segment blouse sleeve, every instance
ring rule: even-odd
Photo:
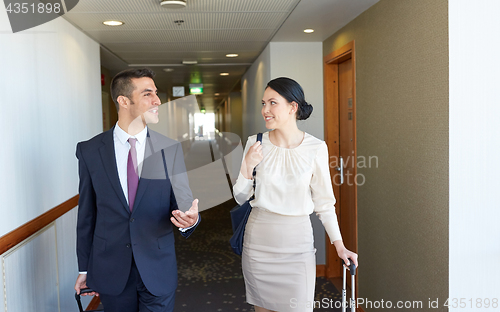
[[[327,146],[325,142],[322,142],[314,161],[314,166],[312,179],[310,185],[312,197],[314,204],[314,210],[321,220],[332,243],[337,240],[342,240],[342,238],[339,227],[335,210],[335,206],[336,200],[334,196],[332,184],[330,176],[328,152]]]
[[[237,203],[241,205],[247,201],[254,193],[253,186],[253,179],[246,179],[242,174],[240,169],[236,182],[233,187],[233,191],[234,197]],[[247,141],[243,154],[242,164],[249,149],[256,141],[256,136],[252,136],[247,139]]]

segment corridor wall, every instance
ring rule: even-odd
[[[230,92],[228,98],[229,113],[228,117],[230,118],[230,122],[228,131],[237,135],[241,137],[243,136],[242,131],[243,127],[242,122],[242,98],[241,91],[234,92]]]
[[[243,76],[241,80],[242,106],[242,135],[243,149],[244,147],[248,136],[265,131],[265,123],[261,114],[261,100],[267,83],[270,79],[270,46],[268,45]]]
[[[378,156],[378,166],[357,169],[366,179],[365,185],[358,186],[358,241],[360,262],[359,275],[359,297],[374,301],[414,301],[421,300],[426,311],[429,299],[444,302],[448,296],[449,226],[449,170],[448,51],[448,2],[440,0],[402,1],[396,0],[381,0],[326,40],[323,45],[323,56],[327,55],[351,41],[355,40],[356,66],[356,81],[357,137],[358,156]],[[364,311],[376,311],[381,309],[366,306]],[[448,311],[441,304],[435,311]],[[392,308],[393,311],[408,311],[407,308]]]
[[[323,88],[322,42],[270,42],[271,51],[270,74],[272,79],[280,77],[288,77],[294,79],[301,85],[304,90],[306,101],[313,106],[313,112],[307,120],[303,121],[298,121],[298,127],[302,130],[320,139],[324,139],[324,118],[323,107],[324,103]]]
[[[0,10],[0,88],[1,99],[0,130],[2,137],[0,152],[0,216],[0,237],[76,195],[78,191],[78,174],[75,153],[77,142],[88,139],[102,131],[102,122],[99,45],[62,18],[58,18],[37,27],[18,33],[12,34],[6,10],[1,5]],[[0,310],[19,311],[73,311],[75,307],[72,289],[77,275],[75,244],[76,230],[76,208],[24,244],[1,256],[3,277],[0,287],[5,293],[0,302]]]

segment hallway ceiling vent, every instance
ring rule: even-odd
[[[177,9],[186,7],[186,0],[165,0],[160,2],[160,5],[165,8],[172,9]]]

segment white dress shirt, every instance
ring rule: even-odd
[[[147,133],[148,129],[147,126],[139,133],[133,137],[119,127],[118,122],[114,129],[114,137],[115,155],[119,177],[120,183],[128,204],[128,179],[127,172],[128,156],[131,146],[127,140],[132,137],[137,139],[136,145],[138,169],[138,175],[141,176],[142,168],[144,159],[146,144]],[[197,224],[198,220],[195,225],[185,228],[179,228],[180,232],[185,232],[193,227]]]

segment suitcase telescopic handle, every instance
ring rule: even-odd
[[[90,288],[85,288],[80,290],[80,295],[94,292],[96,291]]]
[[[350,257],[349,259],[350,263],[348,267],[351,275],[351,297],[349,301],[349,303],[347,303],[346,298],[346,269],[344,260],[342,260],[343,268],[343,278],[342,299],[342,312],[346,312],[346,308],[349,307],[351,308],[351,312],[355,312],[356,310],[355,293],[355,281],[356,267],[352,259]]]
[[[356,275],[356,266],[353,261],[353,260],[349,258],[350,264],[348,267],[349,267],[350,274],[352,275]],[[343,259],[342,260],[342,264],[345,265],[345,263]]]
[[[80,295],[88,293],[96,292],[93,289],[89,288],[85,288],[80,290],[80,294],[77,294],[75,291],[75,298],[77,302],[78,308],[79,306],[79,311],[82,312],[84,311],[82,306],[81,301]]]

